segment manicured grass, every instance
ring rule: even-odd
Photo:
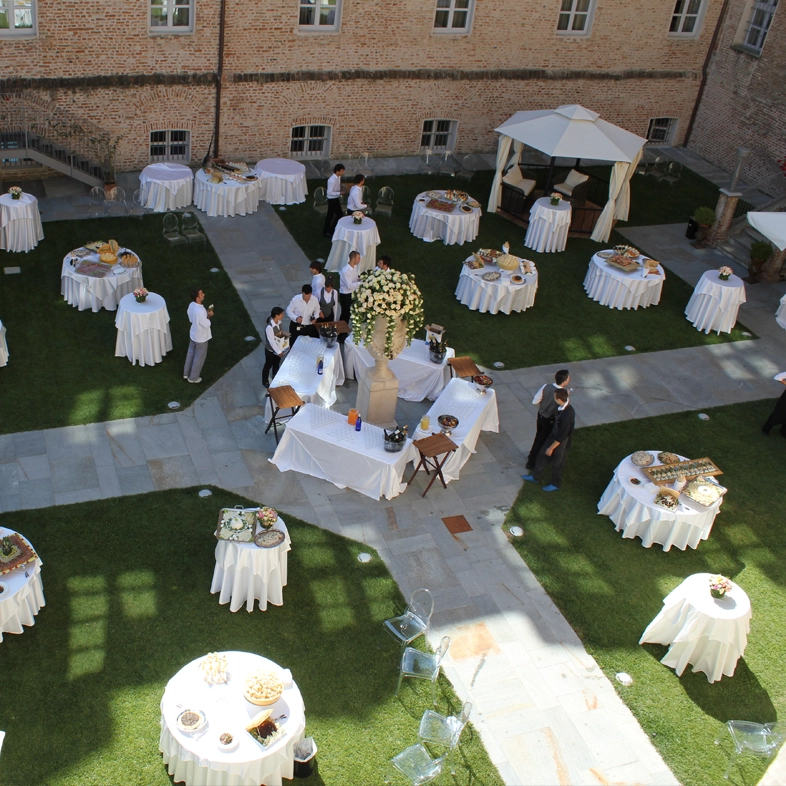
[[[186,406],[258,344],[244,341],[245,335],[259,337],[237,292],[210,244],[171,247],[161,236],[162,216],[135,218],[114,218],[46,223],[45,238],[35,250],[25,255],[0,251],[0,266],[19,265],[22,274],[2,276],[0,283],[0,318],[7,330],[10,358],[0,377],[3,416],[0,420],[0,433],[56,427],[160,413],[167,410],[167,403],[175,399]],[[115,312],[80,311],[66,303],[60,292],[61,261],[67,252],[93,240],[113,238],[138,253],[142,261],[145,287],[166,299],[174,348],[157,366],[134,367],[126,358],[115,357]],[[186,314],[191,289],[200,287],[206,292],[206,304],[216,304],[212,336],[200,386],[187,383],[182,377],[190,327]]]
[[[703,423],[692,412],[582,429],[575,434],[562,491],[548,495],[526,482],[505,525],[521,525],[525,534],[512,542],[613,683],[615,672],[629,672],[635,681],[630,688],[617,688],[681,783],[692,786],[715,786],[721,782],[730,749],[728,734],[722,747],[712,744],[728,719],[772,722],[786,713],[786,641],[783,624],[786,614],[786,535],[783,525],[782,469],[786,458],[786,441],[774,432],[768,440],[759,431],[774,403],[770,400],[708,410],[712,420]],[[719,479],[729,490],[710,537],[695,549],[663,551],[658,545],[644,549],[640,540],[624,540],[608,518],[597,515],[597,503],[619,460],[636,449],[665,449],[693,457],[710,456],[725,472]],[[662,599],[687,576],[698,572],[722,573],[738,583],[751,598],[753,616],[747,649],[733,676],[710,685],[704,674],[687,671],[680,677],[658,662],[668,648],[658,645],[638,646],[641,633],[662,607]],[[732,783],[757,784],[765,765],[750,757],[732,773]]]
[[[426,243],[412,235],[408,227],[411,206],[417,194],[427,189],[466,187],[464,183],[448,177],[426,176],[379,177],[372,181],[374,197],[381,186],[391,186],[396,194],[393,217],[379,216],[377,220],[382,241],[377,253],[391,255],[394,268],[414,273],[425,300],[425,320],[446,326],[449,344],[461,355],[467,354],[486,367],[499,360],[510,368],[623,355],[628,344],[643,352],[740,340],[743,327],[739,324],[730,336],[706,335],[695,330],[683,314],[693,288],[669,271],[659,306],[635,311],[617,311],[599,305],[588,298],[582,286],[592,254],[604,246],[587,239],[570,238],[565,253],[540,255],[523,246],[525,231],[501,216],[485,214],[492,174],[484,171],[476,174],[467,190],[483,205],[479,237],[470,244],[446,246],[440,242]],[[500,248],[506,240],[510,242],[511,253],[535,260],[540,273],[539,284],[535,306],[525,312],[508,315],[479,314],[458,303],[454,294],[464,258],[480,247]],[[694,175],[684,185],[692,184],[687,197],[680,197],[682,181],[667,192],[668,186],[640,176],[634,181],[632,201],[640,212],[654,215],[653,223],[681,219],[686,204],[694,204],[696,191],[706,191],[706,182]],[[312,209],[310,196],[305,204],[288,207],[280,216],[309,259],[328,258],[331,242],[321,236],[323,219]],[[626,241],[616,233],[607,246]],[[313,181],[309,184],[311,192],[322,183]]]
[[[167,681],[188,662],[210,651],[240,650],[258,653],[291,670],[304,698],[308,733],[318,742],[318,771],[302,784],[381,784],[388,759],[415,741],[422,711],[432,706],[429,684],[406,679],[399,698],[394,697],[400,648],[382,629],[382,620],[401,612],[404,603],[397,586],[376,554],[370,564],[358,563],[357,554],[368,547],[284,515],[292,540],[283,606],[233,614],[209,592],[214,562],[213,530],[219,508],[247,502],[217,488],[209,499],[198,498],[196,488],[2,515],[0,524],[28,535],[43,561],[42,575],[47,602],[34,625],[19,636],[7,635],[0,646],[0,672],[3,676],[0,727],[7,732],[0,768],[0,783],[9,786],[152,786],[172,783],[158,751],[160,703]],[[462,738],[456,784],[499,786],[502,782],[474,730],[469,727]],[[461,706],[444,676],[438,686],[439,710],[454,712]]]

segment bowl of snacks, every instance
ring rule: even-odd
[[[205,681],[210,684],[225,684],[229,679],[229,674],[227,668],[227,659],[225,655],[213,652],[208,654],[199,665],[199,669],[202,674]]]
[[[444,435],[449,436],[458,425],[459,421],[457,417],[447,414],[438,416],[437,420]]]
[[[222,732],[218,737],[216,741],[216,745],[218,749],[225,752],[229,752],[234,750],[239,746],[240,738],[238,735],[230,732]]]
[[[486,375],[482,374],[473,377],[473,382],[478,386],[480,394],[485,394],[488,388],[493,384],[493,379]]]
[[[654,504],[671,511],[676,511],[679,505],[679,492],[673,489],[666,487],[660,487],[655,497]]]
[[[275,704],[280,698],[283,692],[283,682],[277,674],[265,669],[259,669],[248,674],[244,682],[244,697],[252,704],[259,706],[269,706]]]

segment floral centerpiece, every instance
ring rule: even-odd
[[[733,585],[729,579],[721,575],[710,576],[709,582],[710,592],[713,598],[723,598],[725,594],[731,591]]]
[[[256,515],[257,521],[260,527],[265,530],[268,530],[272,528],[278,519],[278,514],[275,509],[268,507],[262,507],[256,511]]]
[[[730,267],[726,266],[721,266],[718,271],[720,280],[727,281],[733,273],[733,271]]]
[[[361,224],[365,214],[361,211],[354,211],[352,214],[354,224]]]
[[[12,186],[8,192],[14,200],[19,200],[23,194],[21,187],[17,186]]]
[[[550,199],[551,205],[556,206],[561,202],[563,197],[560,193],[556,192],[552,192],[550,195]]]
[[[142,288],[138,288],[133,291],[133,294],[137,302],[141,303],[145,302],[146,299],[149,293],[147,289],[143,287]]]

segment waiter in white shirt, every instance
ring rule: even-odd
[[[333,175],[327,180],[327,212],[325,222],[323,228],[323,236],[331,239],[337,222],[344,214],[340,201],[342,190],[341,179],[345,169],[344,164],[338,163],[333,167]]]
[[[301,295],[294,296],[286,309],[286,313],[290,320],[289,332],[291,336],[290,346],[293,347],[299,335],[306,335],[314,337],[318,336],[316,329],[312,324],[321,314],[318,301],[313,297],[311,285],[307,284],[302,287]]]
[[[189,346],[183,376],[191,383],[197,384],[202,381],[200,374],[206,358],[208,343],[212,336],[211,329],[211,318],[213,314],[213,310],[208,310],[202,305],[205,298],[204,292],[200,289],[191,292],[192,301],[188,307],[187,314],[191,325]]]
[[[363,192],[363,186],[366,178],[361,174],[357,174],[354,178],[354,183],[350,190],[347,203],[347,208],[350,213],[357,211],[364,212],[368,210],[368,205],[362,202]]]
[[[350,315],[352,298],[352,294],[358,287],[360,283],[359,266],[362,259],[358,251],[352,251],[349,255],[348,263],[340,272],[339,303],[341,307],[341,319],[347,322],[350,320]]]

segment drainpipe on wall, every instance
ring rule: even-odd
[[[214,122],[214,138],[213,155],[218,158],[219,152],[221,109],[221,90],[223,78],[224,45],[225,37],[225,22],[226,0],[221,0],[220,9],[219,32],[218,59],[216,79],[215,117]]]

